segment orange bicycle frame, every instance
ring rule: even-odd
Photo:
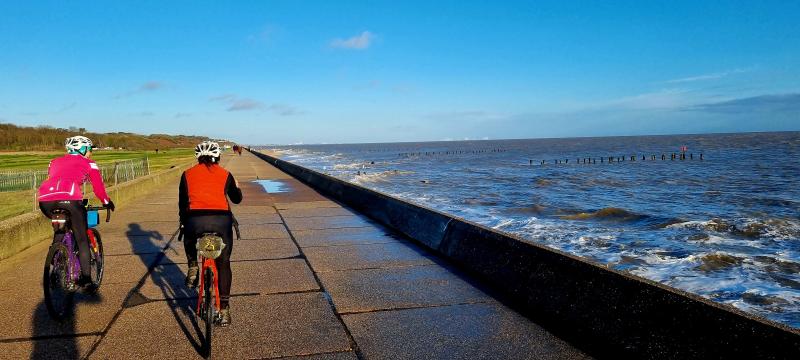
[[[218,284],[218,270],[214,259],[203,258],[203,264],[199,273],[199,279],[197,312],[200,312],[203,300],[204,292],[204,275],[207,268],[211,269],[214,276],[214,282],[213,286],[215,297],[215,305],[218,312],[221,308]]]

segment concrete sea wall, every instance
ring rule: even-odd
[[[17,216],[0,222],[0,256],[0,260],[10,257],[44,240],[52,238],[52,229],[47,218],[37,211]],[[180,178],[181,173],[194,163],[189,163],[165,170],[127,182],[107,188],[109,195],[118,207],[123,207],[133,200],[150,192],[157,186],[170,181],[175,181]],[[105,217],[101,213],[101,222]]]
[[[502,300],[557,335],[595,356],[614,358],[729,358],[765,359],[800,358],[800,331],[658,283],[607,268],[566,253],[535,244],[501,232],[375,191],[254,151],[257,156],[319,191],[418,242],[477,278],[498,293]]]

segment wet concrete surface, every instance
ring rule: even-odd
[[[288,210],[307,209],[330,208],[339,208],[342,206],[337,203],[329,200],[316,200],[314,201],[308,201],[290,202],[276,203],[275,206],[278,210]],[[306,191],[312,191],[310,188]]]
[[[422,249],[410,243],[391,242],[387,243],[352,245],[304,248],[304,253],[317,272],[385,268],[433,264],[434,257],[428,254]]]
[[[365,313],[342,316],[363,353],[370,354],[364,358],[386,359],[583,359],[587,357],[525,318],[498,304],[470,304],[439,307]]]
[[[170,234],[166,235],[159,235],[160,240],[156,240],[149,236],[115,237],[103,237],[102,241],[105,255],[109,256],[139,254],[156,254],[162,251],[165,246],[167,246]]]
[[[244,240],[235,240],[232,258],[233,280],[231,305],[233,325],[213,333],[214,358],[275,358],[321,360],[404,358],[487,358],[494,354],[504,358],[578,358],[583,355],[529,321],[501,305],[463,276],[413,244],[319,194],[247,152],[241,156],[224,156],[223,164],[243,185],[245,201],[231,207],[240,222]],[[194,314],[196,291],[184,285],[186,261],[182,243],[169,239],[177,226],[177,183],[164,185],[163,195],[153,194],[128,207],[121,203],[112,223],[99,225],[107,258],[106,282],[94,299],[80,297],[76,306],[76,316],[61,325],[50,320],[41,300],[40,273],[47,247],[44,245],[0,264],[0,311],[23,313],[22,318],[0,317],[0,354],[36,358],[68,357],[73,358],[145,358],[176,359],[199,358],[200,326]],[[251,180],[276,179],[286,184],[287,192],[272,194]]]
[[[22,341],[0,344],[2,351],[2,358],[9,359],[75,359],[84,358],[89,352],[93,346],[100,338],[100,336],[93,335],[70,338],[58,338]]]
[[[150,267],[154,265],[160,254],[154,253],[155,254],[129,255],[105,256],[104,276],[103,285],[122,283],[135,283],[139,281],[144,273],[146,273]]]
[[[395,243],[400,240],[384,230],[371,225],[370,227],[332,229],[310,230],[297,230],[292,232],[293,237],[301,247],[326,246],[354,245],[361,244]]]
[[[347,215],[345,216],[333,216],[311,217],[300,217],[286,218],[286,223],[289,228],[293,230],[319,230],[330,229],[349,228],[368,227],[373,225],[373,223],[360,216]]]
[[[309,355],[293,356],[282,358],[280,359],[291,360],[352,360],[359,359],[353,351],[348,351],[346,352],[342,352],[319,354]]]
[[[241,239],[268,239],[283,238],[288,239],[289,235],[284,225],[282,224],[239,224]]]
[[[17,339],[24,339],[81,334],[95,334],[103,331],[121,306],[131,288],[131,284],[111,284],[104,286],[102,292],[96,295],[76,294],[74,300],[76,305],[74,309],[74,315],[68,320],[61,322],[52,321],[47,312],[40,283],[36,283],[31,286],[14,292],[5,291],[1,293],[7,299],[14,297],[19,297],[12,302],[5,300],[0,303],[0,312],[10,315],[0,317],[0,340]],[[2,351],[3,344],[0,344],[0,354]]]
[[[325,217],[334,216],[359,216],[355,211],[341,207],[321,207],[319,208],[310,208],[288,209],[281,210],[281,216],[287,219],[292,218]]]
[[[232,261],[253,260],[273,260],[300,256],[300,252],[291,240],[288,238],[264,239],[243,240],[236,242],[235,247],[236,251],[232,255]]]
[[[245,214],[237,214],[236,218],[239,224],[248,224],[252,225],[265,224],[282,224],[283,222],[280,216],[276,213],[269,214],[257,213],[247,213]]]
[[[491,301],[490,297],[480,290],[445,267],[434,265],[416,266],[325,272],[317,273],[323,285],[330,294],[339,313],[350,313],[418,307],[443,306],[447,305]]]

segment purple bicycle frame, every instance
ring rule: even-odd
[[[62,238],[61,243],[65,245],[68,252],[70,268],[68,270],[69,279],[73,282],[77,282],[80,274],[80,264],[79,259],[74,250],[74,242],[73,235],[71,231],[67,231]]]

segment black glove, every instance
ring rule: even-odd
[[[111,210],[111,211],[115,211],[115,206],[112,200],[109,199],[107,204],[104,206],[107,208]]]

